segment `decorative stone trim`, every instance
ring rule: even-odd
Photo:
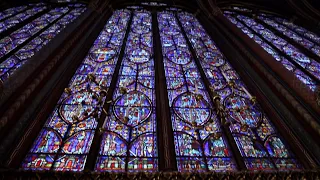
[[[315,95],[316,97],[316,102],[319,107],[320,107],[320,87],[319,85],[316,89]]]
[[[89,179],[94,180],[102,179],[115,180],[125,179],[128,180],[132,179],[135,180],[142,180],[146,179],[159,180],[181,180],[185,179],[192,180],[212,179],[227,180],[278,180],[288,180],[292,179],[307,180],[318,180],[320,177],[320,170],[289,171],[291,172],[279,172],[275,171],[267,172],[260,171],[256,172],[245,171],[233,172],[224,172],[216,173],[218,172],[198,173],[197,172],[193,173],[167,172],[166,173],[160,172],[148,173],[144,172],[136,173],[108,173],[86,172],[82,172],[78,173],[74,172],[36,172],[24,171],[0,170],[3,179],[55,179],[57,180],[62,179],[85,180]]]
[[[232,40],[233,43],[238,44],[236,45],[240,47],[239,48],[248,58],[257,68],[259,71],[263,73],[265,77],[269,80],[281,95],[289,102],[290,102],[293,107],[303,118],[314,130],[319,136],[320,134],[320,126],[314,119],[306,109],[292,96],[290,92],[283,87],[276,78],[272,75],[258,62],[255,59],[248,50],[247,50],[241,46],[241,43],[234,38],[232,36],[229,32],[226,32],[228,37]],[[220,20],[225,16],[221,15]]]
[[[256,61],[255,57],[244,47],[243,47],[241,43],[236,39],[228,32],[226,32],[226,34],[232,42],[233,43],[239,48],[254,65],[257,69],[258,71],[262,72],[269,82],[271,82],[277,90],[279,92],[283,95],[283,97],[289,101],[292,105],[299,113],[310,125],[310,126],[316,130],[319,135],[320,133],[320,128],[318,123],[314,121],[314,120],[310,114],[304,109],[288,91],[272,76],[263,66],[263,65]],[[281,122],[277,122],[282,124],[282,126],[286,128],[286,132],[294,139],[295,139],[297,143],[298,141],[290,130],[285,127],[287,127],[284,123],[280,121]],[[309,159],[309,162],[314,162],[311,158],[306,151],[304,151],[304,155]],[[302,149],[304,149],[299,142],[296,144]],[[309,164],[315,167],[316,165],[314,164]]]
[[[54,67],[61,58],[61,57],[65,55],[67,51],[74,43],[79,37],[83,31],[83,29],[79,31],[74,36],[61,50],[51,61],[39,74],[37,78],[35,78],[33,82],[28,86],[16,100],[16,101],[0,120],[0,128],[2,128],[7,124],[8,120],[12,118],[16,111],[23,106],[24,102],[29,98],[31,94],[42,81],[49,73]]]
[[[50,62],[39,74],[39,76],[33,81],[31,85],[29,85],[23,93],[18,99],[15,103],[16,104],[24,100],[25,101],[28,95],[26,91],[30,91],[32,92],[36,88],[49,72],[57,63],[59,61],[66,56],[69,51],[70,47],[71,49],[77,41],[83,34],[85,30],[89,27],[91,21],[92,22],[96,16],[95,15],[91,15],[90,19],[82,26],[81,30],[77,31],[74,34],[72,38],[68,43],[63,46],[59,52]],[[20,150],[23,143],[26,139],[27,136],[31,133],[34,126],[38,123],[39,123],[39,119],[37,117],[36,120],[32,122],[31,126],[29,128],[21,139],[18,144],[12,152],[10,156],[6,162],[6,166],[11,163],[15,156],[19,151]],[[41,117],[41,113],[37,115]],[[25,99],[23,98],[21,97],[25,97]],[[0,127],[1,129],[1,125],[0,123]]]

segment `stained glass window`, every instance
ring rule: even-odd
[[[293,170],[302,168],[270,120],[250,93],[236,72],[208,35],[204,29],[193,15],[170,8],[165,11],[151,12],[138,5],[127,9],[114,11],[90,49],[88,54],[72,78],[53,111],[49,117],[22,164],[23,170],[83,171],[88,158],[91,163],[90,149],[97,147],[97,155],[94,168],[95,172],[132,172],[145,171],[152,172],[160,170],[158,154],[164,147],[158,146],[159,140],[157,136],[161,135],[157,122],[156,101],[157,92],[167,94],[170,119],[174,135],[165,140],[174,142],[177,166],[180,172],[197,171],[235,171],[239,169],[234,152],[238,152],[248,170]],[[155,63],[159,59],[164,65],[165,79],[161,80],[167,84],[167,89],[156,89],[156,78]],[[154,23],[158,24],[160,39],[161,49],[154,49],[154,28]],[[56,22],[60,22],[41,32],[53,33],[49,30],[57,25],[62,26],[68,24],[68,19],[62,20],[72,14],[66,14]],[[211,93],[216,93],[220,103],[226,113],[226,118],[222,119],[220,111],[217,106],[217,102]],[[154,58],[154,52],[162,52],[162,59]],[[92,143],[94,139],[100,141],[98,146]]]
[[[153,50],[151,13],[147,11],[139,11],[135,10],[133,14],[131,29],[127,40],[124,58],[123,58],[117,83],[113,96],[113,100],[112,107],[109,112],[110,116],[106,118],[104,126],[104,133],[96,168],[97,171],[127,171],[131,172],[138,171],[157,171],[157,149],[155,107],[155,92]]]
[[[6,30],[7,30],[12,27],[31,17],[40,12],[44,11],[47,8],[44,6],[36,6],[32,8],[18,14],[17,14],[14,16],[5,20],[2,22],[0,22],[0,33]]]
[[[87,157],[97,125],[98,119],[102,111],[102,106],[105,100],[105,96],[108,90],[114,69],[118,56],[119,50],[121,46],[130,13],[127,11],[116,11],[109,20],[91,48],[87,56],[76,72],[62,96],[54,111],[47,121],[45,125],[22,165],[23,169],[40,170],[73,171],[82,171]],[[95,79],[89,78],[89,74],[98,77]]]
[[[15,7],[7,9],[1,12],[0,13],[0,21],[3,21],[5,19],[23,11],[26,9],[27,9],[28,6],[22,6],[18,7]]]
[[[289,29],[290,29],[301,36],[302,36],[310,41],[319,45],[320,43],[320,36],[319,36],[313,32],[306,29],[300,26],[296,25],[292,22],[284,18],[276,17],[273,16],[273,19],[277,22],[285,26]],[[265,14],[264,14],[264,15],[268,16]]]
[[[26,24],[22,27],[14,31],[7,36],[0,39],[0,78],[3,82],[7,80],[12,74],[45,45],[53,38],[71,22],[75,20],[86,8],[82,7],[77,8],[63,7],[53,8],[53,9],[30,22]],[[30,10],[34,10],[34,12],[38,12],[44,10],[45,6],[38,6],[31,9]],[[19,13],[18,15],[12,18],[18,18]],[[27,13],[29,10],[28,10],[23,13]]]
[[[172,124],[174,132],[174,137],[178,168],[179,171],[201,171],[214,170],[218,171],[235,169],[235,165],[231,157],[232,156],[224,136],[223,137],[218,120],[208,93],[205,89],[203,82],[200,77],[200,74],[183,35],[176,19],[172,12],[163,12],[158,14],[159,27],[162,44],[163,57],[165,69],[168,91],[169,106],[171,107]],[[200,94],[204,98],[199,98]]]
[[[179,13],[179,17],[189,39],[196,52],[197,56],[206,75],[210,81],[212,89],[221,96],[221,101],[227,112],[227,120],[230,124],[229,128],[231,132],[248,169],[253,170],[261,170],[276,169],[280,170],[297,169],[301,168],[290,151],[287,146],[277,132],[275,128],[261,108],[255,101],[241,80],[239,76],[216,46],[200,24],[191,14],[185,13]]]
[[[239,14],[236,12],[225,11],[225,16],[233,23],[257,43],[263,48],[278,61],[282,63],[284,67],[295,74],[298,79],[314,91],[320,79],[320,64],[314,59],[310,57],[303,52],[297,47],[290,43],[285,39],[279,36],[274,32],[266,27],[261,21],[266,23],[273,27],[279,32],[295,41],[308,49],[312,50],[312,51],[319,56],[319,52],[320,48],[318,43],[313,40],[308,40],[312,37],[318,37],[311,33],[309,33],[311,37],[303,37],[297,33],[293,31],[281,24],[269,18],[270,17],[260,16],[256,19],[250,17],[245,15]]]

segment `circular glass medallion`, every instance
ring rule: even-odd
[[[203,60],[212,66],[218,67],[224,64],[225,60],[224,62],[223,56],[219,53],[208,51],[204,52],[203,53]]]
[[[129,50],[128,56],[131,62],[138,63],[143,63],[148,62],[150,58],[150,54],[149,51],[148,51],[144,49],[138,48],[139,49],[134,49],[130,51]]]
[[[239,96],[230,96],[225,99],[224,105],[225,104],[227,110],[229,110],[229,115],[235,120],[241,124],[246,124],[250,127],[252,128],[257,127],[262,118],[262,115],[260,111],[257,107],[258,106],[252,106],[252,103],[247,99],[243,98]]]
[[[151,106],[151,102],[149,98],[144,94],[142,92],[136,91],[132,91],[123,95],[119,98],[117,99],[113,108],[115,114],[117,118],[125,124],[129,125],[130,126],[135,126],[141,123],[147,119],[150,115],[152,111]]]
[[[97,105],[97,101],[92,98],[92,97],[97,95],[96,94],[91,92],[84,91],[82,92],[78,92],[67,97],[63,102],[59,110],[62,117],[64,121],[71,123],[75,123],[73,117],[77,117],[78,121],[82,121],[88,117],[94,110],[94,107],[98,106]]]
[[[94,58],[93,56],[94,61],[99,62],[105,62],[111,59],[116,55],[116,51],[114,49],[110,48],[101,48],[96,50],[95,50],[93,54]]]
[[[197,98],[195,94],[189,92],[180,95],[175,99],[173,103],[173,107],[175,112],[181,119],[190,124],[195,126],[204,125],[209,119],[211,114],[211,110],[206,100],[202,98],[202,99]]]
[[[168,59],[173,62],[177,64],[183,65],[187,64],[191,61],[191,57],[189,53],[185,51],[181,50],[172,50],[167,53],[167,55]]]

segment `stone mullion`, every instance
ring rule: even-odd
[[[26,41],[21,44],[20,44],[15,48],[7,54],[0,58],[0,63],[1,63],[7,59],[11,56],[13,55],[19,50],[26,45],[35,38],[37,37],[43,32],[49,28],[53,25],[58,21],[68,14],[72,11],[72,8],[70,8],[67,12],[61,15],[60,17],[56,19],[52,22],[51,22],[39,31],[33,35],[29,37],[28,38]],[[46,11],[47,10],[43,11],[43,14],[47,12],[48,12],[48,10]]]
[[[190,41],[187,36],[181,23],[177,15],[178,14],[175,14],[176,18],[181,30],[184,37],[185,38],[192,55],[193,59],[194,57],[195,62],[205,86],[205,88],[210,94],[210,98],[215,107],[216,112],[221,104],[219,106],[216,100],[213,96],[216,92],[212,91],[210,83],[206,76],[204,71],[202,68],[200,61],[197,56],[195,50],[194,50]],[[224,133],[225,133],[228,144],[229,145],[232,152],[233,157],[232,157],[235,161],[239,170],[243,170],[247,169],[241,154],[237,146],[229,127],[224,124],[225,118],[219,115],[219,119],[221,124],[221,128]]]
[[[270,68],[275,73],[281,78],[282,84],[287,84],[287,86],[293,94],[298,93],[294,96],[300,101],[305,101],[310,107],[314,111],[320,113],[320,110],[316,102],[316,95],[291,72],[284,67],[281,63],[277,61],[259,45],[239,29],[225,17],[221,14],[217,14],[214,20],[212,17],[211,21],[218,21],[229,29],[228,30],[234,34],[251,50],[257,55],[259,56],[259,60]],[[296,107],[297,112],[302,113],[304,107],[299,107],[298,109],[299,104],[291,104]],[[310,115],[306,118],[310,119],[309,123],[312,123]],[[308,114],[312,114],[314,117],[314,112],[308,112]],[[287,95],[282,95],[287,98]],[[320,136],[320,131],[317,130]],[[292,92],[293,89],[296,92]],[[285,91],[281,92],[282,93]]]
[[[131,13],[130,18],[128,22],[126,31],[125,36],[123,40],[122,46],[119,54],[118,59],[112,78],[107,94],[103,108],[106,111],[102,111],[99,119],[98,120],[98,125],[95,134],[86,163],[85,168],[85,170],[94,170],[97,158],[99,155],[100,146],[102,139],[103,131],[104,133],[103,126],[103,122],[106,121],[106,118],[108,115],[109,110],[111,107],[112,98],[118,81],[118,78],[121,66],[125,53],[126,44],[131,27],[133,17],[133,13],[131,10]]]
[[[299,123],[299,119],[304,119],[295,111],[291,113],[292,98],[288,105],[288,100],[286,99],[290,95],[285,90],[281,90],[282,87],[272,75],[268,73],[264,66],[257,62],[251,62],[256,60],[243,46],[235,37],[230,37],[230,30],[225,29],[217,20],[213,20],[212,25],[205,17],[201,16],[201,20],[205,23],[207,29],[214,27],[218,28],[220,32],[225,32],[228,38],[228,42],[234,43],[237,48],[240,48],[241,54],[247,57],[250,61],[248,62],[239,57],[238,52],[230,53],[229,49],[225,55],[235,60],[229,62],[235,67],[246,84],[248,84],[248,88],[255,94],[262,107],[268,115],[268,117],[273,117],[269,120],[273,121],[279,132],[287,141],[292,151],[296,154],[296,158],[302,163],[305,168],[308,167],[314,168],[316,166],[314,161],[308,152],[304,149],[304,144],[299,141],[293,132],[297,133],[306,140],[311,137],[308,135],[300,135],[306,133]],[[279,98],[274,95],[272,91],[277,91],[280,89],[281,91]],[[216,36],[218,35],[211,30],[209,32]],[[288,122],[287,120],[290,120],[290,128],[287,126]],[[226,40],[224,39],[219,42],[223,44]],[[320,148],[314,146],[316,150]],[[312,146],[309,142],[308,146]],[[315,150],[315,154],[319,153]],[[265,83],[263,82],[265,79],[266,83]],[[266,84],[272,84],[271,86]]]
[[[242,24],[257,36],[263,40],[266,43],[274,49],[275,49],[278,54],[279,52],[279,54],[287,59],[293,64],[300,70],[310,77],[312,80],[318,83],[320,83],[320,80],[316,78],[313,74],[308,71],[299,64],[288,55],[282,51],[271,42],[264,38],[261,34],[256,32],[253,28],[249,26],[244,22],[241,20],[235,15],[233,17],[239,22]]]
[[[15,143],[11,140],[11,146],[2,142],[0,148],[6,147],[7,151],[5,156],[0,159],[0,163],[5,167],[18,168],[31,147],[33,143],[45,122],[45,120],[52,112],[64,89],[74,74],[74,73],[89,49],[90,41],[94,41],[96,34],[94,33],[99,33],[99,28],[95,29],[95,32],[89,30],[90,28],[99,26],[99,18],[105,19],[108,13],[101,14],[91,13],[87,18],[82,21],[80,30],[75,30],[72,35],[67,37],[64,41],[63,46],[56,50],[50,57],[49,61],[41,66],[41,69],[33,79],[25,85],[26,88],[22,91],[20,96],[15,100],[14,107],[16,108],[10,108],[10,113],[22,114],[24,113],[33,114],[28,121],[27,127],[20,132],[21,137],[17,137],[20,139],[13,139],[17,142]],[[21,105],[30,101],[29,97],[33,97],[30,106],[34,101],[40,98],[39,104],[35,105],[36,109],[29,112],[23,112],[27,109],[21,110]],[[71,52],[76,49],[81,53]],[[56,69],[59,67],[69,69]],[[38,98],[37,95],[42,95]],[[80,39],[84,37],[87,39]]]
[[[312,58],[319,63],[320,62],[320,58],[312,51],[303,46],[299,43],[290,38],[285,35],[284,35],[275,28],[266,23],[258,18],[254,19],[259,23],[266,27],[278,36],[285,40],[290,44],[296,47],[297,48],[305,55]],[[305,38],[303,35],[302,38],[304,38],[308,40],[308,38]],[[301,35],[297,33],[300,37]],[[315,45],[316,45],[316,43],[312,43]]]
[[[32,8],[32,6],[28,6],[27,8],[23,10],[9,16],[0,20],[0,22],[2,22],[12,17],[17,15],[18,14],[22,13]]]
[[[296,29],[297,28],[294,28],[284,23],[280,20],[275,19],[271,19],[273,20],[279,24],[292,31],[302,37],[308,40],[309,41],[310,41],[316,45],[320,45],[320,43],[316,41],[311,38],[310,38],[303,33],[298,32]],[[317,35],[318,35],[318,34],[309,29],[309,28],[302,25],[295,23],[292,19],[292,23],[299,27],[302,27],[308,31],[313,33]],[[269,18],[271,18],[270,16]]]
[[[0,39],[4,38],[4,37],[8,36],[13,32],[19,29],[27,24],[31,22],[35,19],[50,11],[51,9],[51,8],[49,5],[46,9],[28,18],[14,26],[0,33]],[[23,12],[27,10],[31,9],[31,7],[23,11]]]
[[[160,35],[156,11],[154,10],[152,13],[152,19],[153,39],[155,68],[155,72],[156,104],[157,128],[158,149],[159,165],[159,171],[177,171],[176,157],[175,153],[174,138],[171,119],[171,114],[169,104],[167,87],[165,73],[162,50]]]
[[[44,28],[37,33],[32,36],[25,42],[19,45],[19,46],[9,53],[1,58],[0,57],[0,62],[1,62],[12,55],[13,54],[19,49],[25,45],[29,42],[34,38],[36,37],[47,29],[52,25],[61,19],[66,15],[69,13],[70,13],[71,9],[69,10],[54,21],[49,24]],[[0,131],[0,137],[4,135],[7,131],[7,129],[4,129],[0,123],[0,128],[3,129],[1,133]],[[0,115],[2,115],[2,116],[0,120],[1,121],[3,122],[4,121],[2,120],[6,118],[2,117],[7,115],[8,111],[3,111]],[[1,106],[4,110],[6,106],[9,104],[13,102],[10,100],[6,102]],[[11,111],[10,110],[10,115],[11,113],[13,117],[14,116],[18,114],[13,115]],[[11,121],[10,121],[9,124],[13,122]],[[2,83],[1,81],[0,84]],[[5,128],[5,125],[4,126]]]

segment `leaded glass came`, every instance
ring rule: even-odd
[[[157,98],[161,92],[168,100],[169,104],[165,103],[171,116],[168,120],[173,131],[173,136],[165,140],[174,142],[175,159],[177,163],[177,170],[181,172],[239,171],[239,158],[247,170],[269,170],[284,171],[302,169],[301,165],[273,124],[272,118],[267,115],[229,62],[193,14],[170,8],[163,10],[151,11],[138,6],[133,6],[127,9],[115,10],[96,39],[67,86],[21,165],[22,170],[43,171],[84,171],[87,160],[91,158],[91,149],[98,149],[94,161],[94,172],[155,172],[160,170],[160,152],[163,148],[159,139],[163,135],[159,124],[163,123],[156,105],[163,100]],[[13,72],[68,24],[86,9],[75,5],[51,9],[36,18],[0,41],[2,47],[0,57],[5,59],[0,66],[2,81],[6,80]],[[301,53],[289,44],[249,17],[227,11],[225,15],[286,67],[292,71],[312,89],[315,89],[315,82],[317,62]],[[311,48],[318,53],[318,39],[312,34],[302,29],[294,34],[298,43]],[[276,19],[278,24],[272,23],[277,28],[298,28],[281,19]],[[23,7],[14,11],[3,12],[0,16],[8,19],[24,11]],[[167,89],[155,88],[160,81],[166,84]],[[267,23],[273,22],[266,16],[258,17]],[[160,37],[160,48],[156,49],[156,37]],[[221,117],[221,107],[226,111],[225,117]],[[159,71],[164,71],[164,78],[159,78]],[[155,66],[159,62],[163,62],[164,68]],[[308,34],[307,40],[298,37]],[[159,29],[159,34],[155,32],[154,26]],[[279,51],[288,54],[285,56],[280,55]],[[308,73],[301,71],[303,66]],[[162,57],[154,56],[158,52]],[[221,106],[217,106],[217,98]]]

